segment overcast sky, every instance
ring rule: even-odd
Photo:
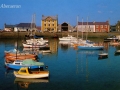
[[[41,19],[42,15],[49,16],[54,16],[58,15],[58,23],[60,24],[64,22],[70,23],[72,26],[76,25],[77,21],[77,16],[79,17],[78,20],[78,21],[82,21],[82,17],[83,19],[83,21],[87,21],[87,17],[89,17],[88,20],[89,22],[93,21],[100,22],[104,22],[108,20],[109,20],[111,25],[112,25],[116,24],[119,19],[120,21],[120,0],[0,0],[0,28],[3,29],[4,25],[4,23],[14,25],[14,24],[23,23],[30,23],[32,20],[32,15],[35,14],[35,21],[37,25],[37,26],[41,26]]]

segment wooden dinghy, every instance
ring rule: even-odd
[[[36,57],[38,55],[27,53],[14,53],[9,52],[5,53],[5,56],[27,56]]]
[[[6,56],[5,59],[6,62],[12,62],[16,60],[22,60],[29,59],[36,60],[36,58],[34,57],[22,57],[18,56],[20,57],[10,56]]]

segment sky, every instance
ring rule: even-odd
[[[41,26],[41,21],[42,15],[47,16],[54,16],[58,15],[58,24],[62,24],[62,23],[66,22],[73,26],[77,25],[77,20],[81,22],[83,19],[83,22],[87,22],[85,21],[91,22],[95,21],[96,22],[104,22],[108,20],[109,20],[111,25],[115,25],[120,18],[120,0],[0,0],[0,29],[3,29],[4,27],[4,23],[11,25],[13,25],[21,23],[31,23],[33,14],[35,14],[35,22],[37,26]]]

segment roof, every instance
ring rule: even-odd
[[[14,28],[16,26],[14,25],[9,25],[5,24],[5,28]]]
[[[42,15],[42,20],[44,20],[49,17],[53,19],[53,20],[57,20],[58,16],[46,16]]]
[[[105,22],[78,22],[78,25],[109,25],[109,22],[107,21]]]
[[[37,28],[36,26],[37,30],[41,30],[41,26],[37,26]]]
[[[36,27],[35,23],[30,24],[32,23],[19,23],[19,24],[15,26],[20,27],[31,27],[32,24],[32,27]]]
[[[36,65],[43,66],[45,64],[42,62],[37,62],[31,59],[25,59],[27,60],[23,60],[23,65],[27,65],[25,64],[32,65]]]

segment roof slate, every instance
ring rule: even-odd
[[[109,25],[109,22],[107,21],[105,22],[78,22],[78,25]]]
[[[14,28],[16,26],[14,25],[6,25],[5,23],[5,28]]]
[[[30,23],[21,23],[15,26],[19,27],[31,27],[31,24],[31,23]],[[32,25],[33,26],[37,27],[36,26],[35,23],[32,23]]]
[[[43,14],[42,19],[43,20],[44,20],[49,17],[53,19],[53,20],[57,20],[57,16],[44,16]]]

